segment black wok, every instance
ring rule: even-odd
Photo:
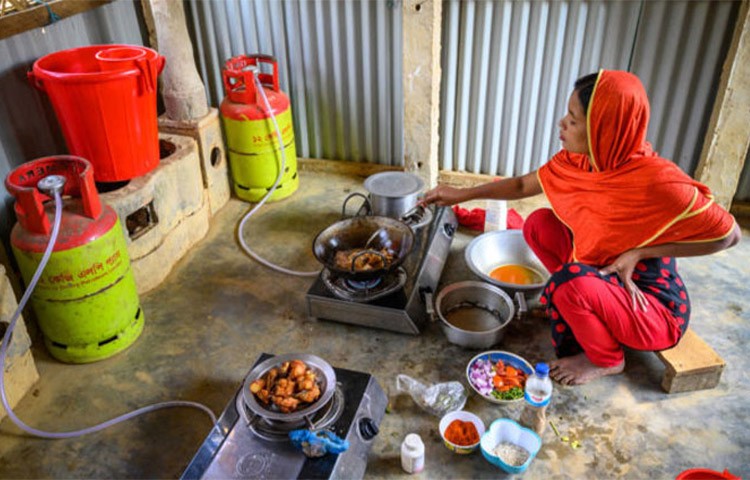
[[[412,229],[403,222],[389,217],[375,216],[356,216],[335,223],[326,228],[317,235],[313,243],[313,253],[320,263],[332,272],[345,278],[357,281],[365,281],[379,277],[397,268],[411,251],[415,241]],[[342,250],[363,249],[369,242],[368,251],[379,252],[384,247],[392,257],[392,261],[386,263],[385,268],[361,271],[354,270],[352,265],[347,268],[343,268],[335,263],[336,252]]]

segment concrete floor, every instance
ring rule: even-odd
[[[164,283],[141,298],[147,321],[144,333],[130,349],[112,358],[89,365],[66,365],[51,359],[37,340],[34,353],[41,378],[34,391],[22,400],[15,413],[35,428],[56,431],[80,429],[152,403],[175,399],[201,402],[219,414],[231,398],[251,365],[261,353],[307,352],[320,356],[335,366],[371,372],[390,396],[391,406],[372,449],[366,478],[389,478],[407,475],[400,469],[399,444],[408,432],[420,433],[426,444],[426,469],[418,478],[489,478],[504,475],[479,454],[455,456],[440,443],[437,418],[422,412],[407,396],[396,394],[395,377],[401,372],[430,383],[464,379],[465,365],[476,352],[449,345],[437,325],[430,325],[419,337],[307,319],[304,295],[313,279],[283,275],[266,269],[241,252],[236,241],[237,224],[249,206],[233,199],[212,221],[210,232],[179,264]],[[680,259],[680,265],[693,301],[692,328],[728,362],[720,384],[713,390],[667,395],[659,387],[664,367],[653,353],[628,352],[625,373],[579,387],[556,387],[549,415],[561,434],[582,443],[576,450],[547,430],[541,452],[525,474],[525,478],[671,478],[687,468],[706,467],[750,478],[750,360],[744,348],[750,341],[750,308],[746,283],[750,266],[750,240],[731,250],[700,259]],[[91,435],[67,440],[43,440],[27,436],[7,419],[0,423],[0,478],[178,478],[210,430],[208,416],[194,409],[170,409],[157,411]],[[288,200],[265,206],[247,225],[245,236],[252,247],[268,259],[302,271],[319,268],[310,251],[314,233],[338,219],[341,203],[349,191],[363,191],[360,177],[303,171],[300,190]],[[530,319],[512,324],[499,348],[515,352],[534,362],[554,358],[544,320]],[[473,278],[463,260],[463,249],[474,234],[460,230],[440,283]],[[487,425],[498,417],[519,418],[520,407],[500,407],[471,395],[465,408],[479,415]],[[527,207],[519,203],[515,208],[527,215]]]

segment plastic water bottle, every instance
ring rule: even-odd
[[[535,371],[526,380],[524,397],[525,401],[524,409],[519,420],[520,424],[535,431],[540,436],[546,427],[546,410],[550,402],[553,387],[549,374],[549,366],[545,363],[538,363],[535,367]]]
[[[484,232],[498,230],[507,230],[507,202],[504,200],[487,200],[486,202]]]
[[[405,438],[401,446],[401,462],[403,470],[409,473],[419,473],[424,469],[425,453],[425,447],[421,438],[418,434],[410,433]]]

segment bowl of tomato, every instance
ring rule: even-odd
[[[522,357],[506,351],[487,351],[474,356],[467,365],[466,374],[469,384],[475,392],[488,401],[499,404],[507,404],[520,401],[524,396],[524,389],[526,380],[533,371],[532,365]]]

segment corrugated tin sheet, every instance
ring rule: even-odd
[[[205,82],[211,103],[219,106],[224,96],[220,70],[226,60],[235,55],[260,53],[274,55],[278,60],[281,89],[289,95],[291,101],[298,156],[397,165],[403,165],[403,119],[401,47],[402,27],[401,3],[396,1],[345,0],[341,1],[241,0],[212,1],[187,0],[187,15],[200,72]]]
[[[503,175],[521,174],[539,166],[558,148],[556,127],[575,78],[600,68],[630,68],[642,77],[653,103],[650,138],[658,150],[690,172],[696,165],[726,49],[734,27],[738,1],[597,2],[593,1],[522,1],[508,2],[447,0],[443,9],[443,78],[440,157],[442,168]],[[234,54],[263,52],[279,58],[281,84],[292,100],[299,156],[400,165],[403,161],[402,45],[401,2],[397,1],[186,0],[185,6],[201,73],[214,106],[222,100],[221,63]],[[25,75],[35,60],[47,53],[95,43],[146,44],[147,37],[138,1],[122,0],[0,41],[0,179],[17,165],[34,158],[67,151],[53,111],[46,96],[30,87]],[[0,215],[0,237],[6,239],[12,216],[8,214],[11,201],[1,186],[4,207]],[[750,168],[745,167],[737,199],[750,200]]]
[[[63,19],[46,27],[33,30],[0,40],[0,77],[2,84],[0,91],[0,178],[4,179],[9,171],[27,161],[43,156],[66,153],[67,149],[53,110],[46,95],[34,89],[26,77],[35,60],[49,53],[91,44],[122,43],[146,45],[147,36],[140,20],[140,4],[130,0],[120,0],[86,12]],[[7,238],[11,223],[10,207],[12,202],[3,185],[0,189],[4,203],[0,217],[0,238]]]
[[[659,153],[675,162],[688,173],[693,173],[699,160],[723,65],[735,26],[739,1],[645,1],[641,24],[634,46],[632,71],[640,76],[648,92],[651,103],[651,124],[649,130],[649,139]]]
[[[527,173],[537,168],[559,149],[557,123],[564,113],[575,79],[602,68],[630,70],[641,77],[652,101],[652,118],[648,137],[661,154],[672,159],[688,172],[692,172],[698,160],[722,65],[733,29],[738,2],[686,1],[613,2],[605,1],[521,1],[509,2],[448,0],[444,5],[440,160],[442,169],[507,176]]]

